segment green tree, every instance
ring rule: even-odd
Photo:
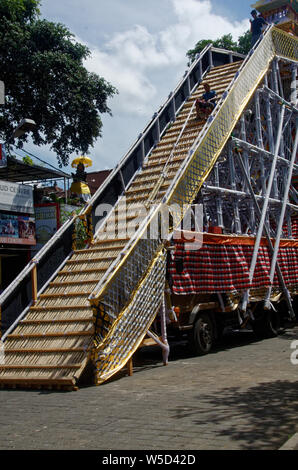
[[[56,152],[59,166],[68,165],[69,157],[73,152],[86,154],[97,138],[102,136],[102,113],[112,113],[107,104],[107,99],[118,92],[109,82],[95,74],[87,71],[82,62],[92,53],[87,47],[75,41],[74,36],[67,27],[59,23],[54,23],[40,18],[39,8],[40,0],[1,0],[0,5],[1,26],[0,31],[0,78],[5,84],[6,103],[0,107],[0,139],[7,140],[18,122],[25,117],[34,120],[37,125],[32,134],[34,145],[50,144],[52,150]],[[17,145],[21,148],[28,137],[25,135],[18,139]]]
[[[248,29],[243,35],[239,37],[238,41],[237,52],[247,55],[251,48],[251,33]]]
[[[196,54],[201,52],[207,45],[211,43],[215,47],[233,51],[241,53],[246,55],[249,51],[251,47],[251,34],[249,30],[243,35],[239,37],[237,42],[234,41],[231,34],[223,35],[222,37],[215,40],[207,39],[200,40],[195,46],[194,49],[190,49],[186,54],[191,63],[195,58]]]

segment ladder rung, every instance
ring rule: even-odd
[[[70,353],[83,352],[87,352],[91,349],[89,348],[77,347],[79,348],[67,348],[37,349],[22,349],[18,348],[6,349],[4,351],[5,355],[10,353],[13,354],[23,353],[26,354],[30,354],[39,353],[37,354],[46,353],[44,354],[53,353]]]
[[[58,276],[60,275],[71,274],[81,274],[97,272],[102,272],[107,270],[107,267],[99,267],[97,268],[91,268],[80,270],[73,270],[69,271],[65,270],[59,271]]]
[[[66,265],[70,265],[80,263],[96,262],[105,261],[112,261],[116,258],[114,257],[103,257],[105,256],[98,258],[87,258],[80,260],[70,260],[66,262]]]
[[[61,286],[74,285],[79,284],[77,285],[84,284],[94,284],[98,282],[97,280],[86,280],[82,281],[69,281],[51,282],[49,285],[49,287],[57,287]]]
[[[25,325],[44,324],[48,324],[67,323],[76,323],[76,322],[80,323],[84,323],[92,321],[92,317],[90,318],[79,318],[75,319],[71,318],[58,319],[44,320],[46,319],[38,320],[22,320],[19,325]]]
[[[86,296],[90,295],[90,292],[68,292],[66,293],[57,293],[41,294],[40,297],[41,299],[52,298],[68,297],[79,296]]]
[[[7,336],[7,338],[12,339],[34,338],[58,337],[65,337],[70,336],[68,337],[79,336],[90,336],[94,334],[94,329],[86,331],[71,332],[68,332],[40,333],[16,334],[11,334]]]
[[[73,253],[75,254],[78,254],[90,252],[102,252],[105,244],[113,242],[113,240],[104,240],[99,243],[95,242],[93,246],[92,244],[92,247],[88,249],[77,250]],[[125,245],[121,244],[120,245],[121,241],[126,242],[127,242],[131,239],[127,238],[123,239],[118,238],[120,239],[116,239],[120,242],[118,246],[115,243],[115,246],[108,247],[107,249],[111,250],[115,248],[116,249],[121,248]],[[99,248],[95,248],[98,244],[103,246]]]
[[[72,306],[74,305],[71,305],[67,306],[34,306],[30,307],[30,311],[45,311],[52,310],[56,311],[57,310],[66,310],[70,309],[71,310],[86,309],[90,309],[92,308],[88,305],[78,305]]]
[[[17,369],[26,369],[24,370],[33,369],[78,369],[83,366],[80,364],[66,364],[52,365],[42,364],[34,365],[22,364],[24,365],[18,364],[12,364],[10,365],[6,364],[4,365],[0,365],[0,370],[2,369],[6,370]],[[0,378],[0,384],[1,382],[1,376]]]
[[[22,378],[18,377],[4,377],[0,376],[0,385],[14,386],[18,385],[28,387],[26,386],[32,387],[33,385],[38,386],[57,386],[61,387],[65,386],[69,386],[73,387],[75,384],[75,378],[71,377],[61,378],[62,379],[56,378],[55,379],[49,378],[41,379],[37,377],[28,378],[26,377]]]

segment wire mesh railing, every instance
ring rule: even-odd
[[[188,155],[162,200],[150,217],[145,220],[142,226],[143,233],[161,208],[162,204],[176,205],[182,209],[174,213],[172,229],[178,226],[210,172],[220,154],[241,114],[265,75],[276,53],[280,55],[291,59],[298,60],[297,47],[297,39],[271,26],[267,30],[263,37],[248,56],[234,78],[231,84],[190,150]],[[131,246],[125,252],[121,265],[114,264],[114,268],[101,284],[100,282],[90,299],[93,306],[97,307],[96,315],[110,322],[109,329],[114,324],[121,328],[120,318],[129,306],[130,299],[136,300],[134,293],[138,292],[139,287],[150,274],[150,267],[148,272],[148,260],[144,264],[144,268],[141,273],[136,267],[143,241],[138,231]],[[98,364],[100,363],[100,351],[104,349],[109,351],[112,357],[117,350],[118,363],[123,366],[128,357],[125,350],[121,350],[121,344],[116,342],[116,337],[108,334],[105,338],[102,334],[99,346],[95,344],[94,357]],[[146,295],[150,301],[142,307],[151,312],[151,303],[154,293],[150,294],[150,287],[148,283]],[[119,288],[130,293],[126,298],[127,303],[119,301]],[[130,338],[135,336],[133,322],[130,326],[126,325],[126,333]],[[120,276],[120,271],[126,266],[125,276]],[[106,299],[116,299],[116,302],[107,302]],[[156,244],[156,248],[160,251],[160,245]],[[134,308],[138,309],[138,304],[134,304]],[[103,378],[105,373],[102,368]],[[131,279],[135,280],[130,284]]]
[[[205,71],[214,63],[224,63],[243,58],[240,54],[223,50],[219,51],[209,45],[198,55],[176,87],[169,95],[165,102],[141,133],[136,141],[101,186],[84,207],[79,214],[66,221],[44,247],[36,254],[34,258],[5,290],[0,296],[0,337],[13,324],[17,323],[17,320],[34,301],[34,297],[42,289],[64,260],[71,255],[76,246],[73,239],[78,219],[82,219],[87,227],[89,241],[91,241],[97,226],[107,217],[98,216],[97,209],[101,204],[115,205],[119,200],[136,175],[142,168],[145,159],[156,145],[158,141],[167,129],[169,123],[173,122],[180,110],[192,91],[202,79]],[[34,281],[37,269],[37,282]]]

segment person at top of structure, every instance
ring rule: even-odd
[[[250,20],[251,24],[251,30],[252,36],[251,43],[251,47],[253,47],[256,43],[260,37],[262,33],[262,29],[264,25],[269,25],[266,21],[262,16],[258,16],[257,12],[256,10],[252,10],[251,14],[254,20]]]
[[[197,119],[200,119],[202,111],[205,115],[209,114],[215,108],[216,104],[216,92],[215,90],[211,90],[210,87],[209,83],[205,83],[203,84],[205,91],[206,92],[202,95],[201,99],[197,99],[195,104],[196,108]]]

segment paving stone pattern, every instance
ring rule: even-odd
[[[0,420],[0,449],[50,450],[54,449],[143,450],[278,450],[298,429],[298,366],[291,363],[291,342],[298,339],[298,327],[285,329],[280,337],[258,341],[251,332],[234,333],[226,335],[213,353],[203,357],[190,356],[184,343],[174,343],[171,348],[170,364],[163,367],[159,348],[147,348],[139,353],[132,378],[122,374],[112,381],[100,386],[81,387],[78,392],[67,392],[36,390],[0,390],[1,403]]]

